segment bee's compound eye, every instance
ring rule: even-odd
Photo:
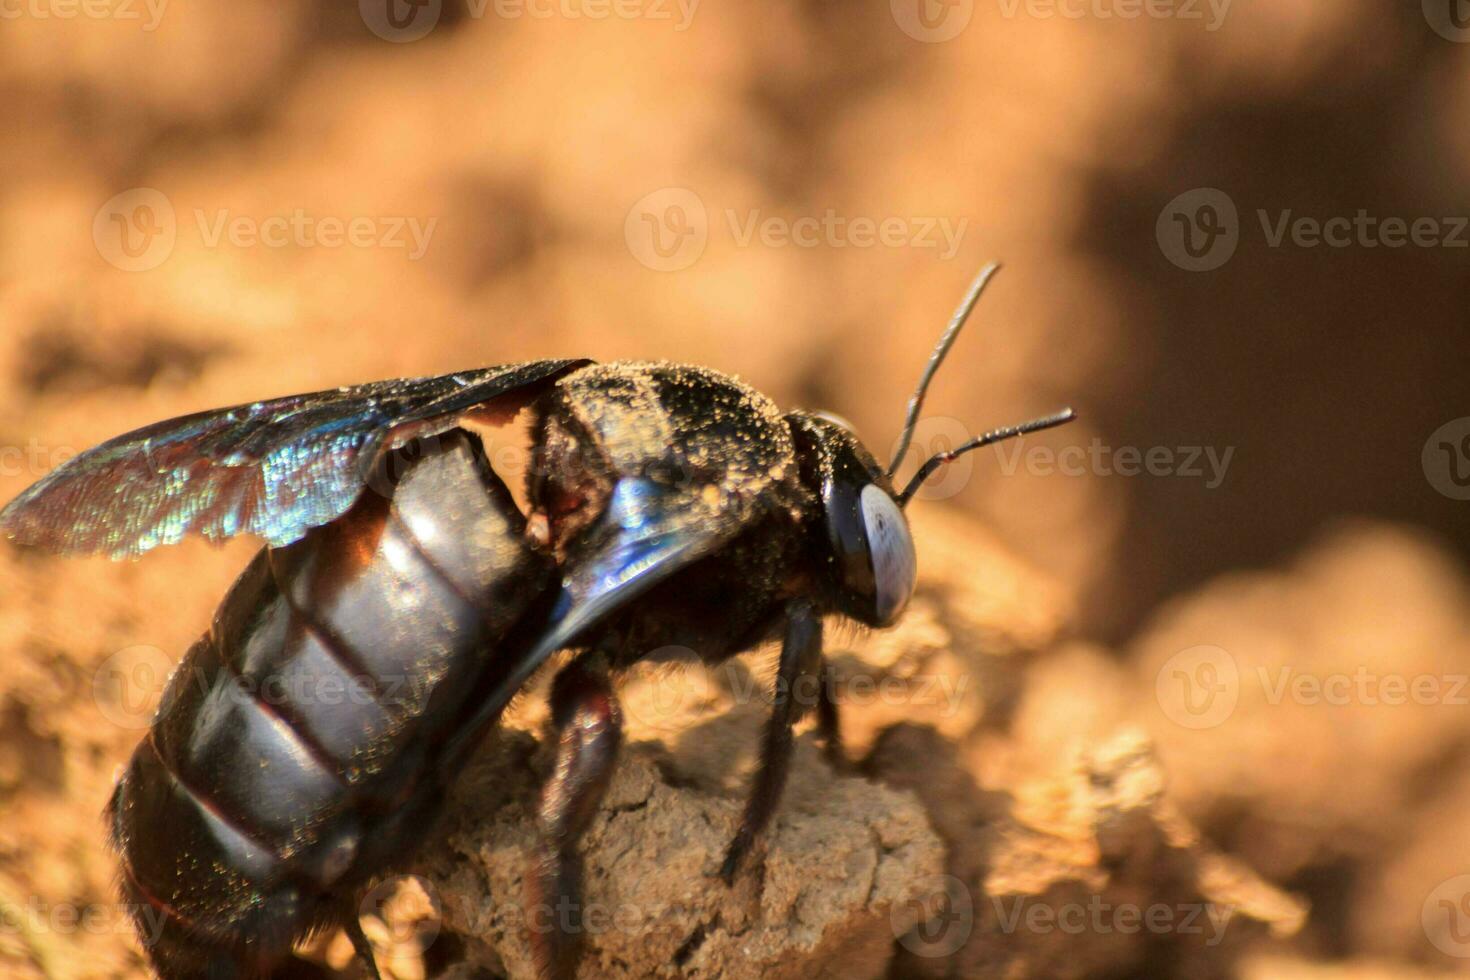
[[[856,433],[856,428],[850,420],[836,413],[828,411],[819,411],[814,413],[816,417],[829,422],[835,425],[849,433]]]
[[[876,609],[879,620],[885,624],[893,621],[906,605],[913,591],[916,577],[916,556],[910,532],[905,517],[891,496],[877,485],[869,484],[862,490],[860,500],[874,577]]]

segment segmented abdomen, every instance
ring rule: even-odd
[[[225,598],[208,633],[191,649],[170,681],[150,734],[139,746],[114,795],[112,818],[126,889],[141,907],[145,942],[164,975],[187,975],[226,950],[243,961],[267,963],[384,862],[405,857],[437,805],[433,762],[438,745],[452,733],[466,697],[497,657],[497,646],[553,577],[552,561],[526,543],[523,519],[505,487],[485,463],[476,438],[456,430],[394,459],[407,469],[387,494],[369,491],[348,514],[287,548],[261,551]]]

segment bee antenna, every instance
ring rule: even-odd
[[[969,317],[988,282],[1000,268],[999,263],[991,262],[982,268],[971,284],[965,296],[955,311],[946,329],[931,355],[908,406],[904,426],[897,449],[887,470],[887,475],[892,478],[910,446],[914,431],[929,385]]]
[[[918,489],[938,467],[976,449],[1015,437],[1059,426],[1074,420],[1077,416],[1073,409],[1067,408],[1057,413],[1017,425],[994,430],[978,437],[952,450],[934,455],[922,465],[896,499],[900,507],[904,506]]]

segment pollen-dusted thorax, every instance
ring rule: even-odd
[[[591,366],[566,379],[539,402],[531,430],[538,455],[527,482],[532,508],[548,522],[548,538],[559,559],[576,547],[578,537],[606,518],[620,480],[643,485],[658,501],[661,514],[703,515],[709,527],[730,523],[753,527],[771,515],[799,514],[808,503],[795,479],[796,461],[791,435],[773,401],[732,377],[708,369],[662,362],[621,361]]]

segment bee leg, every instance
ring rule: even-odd
[[[822,620],[807,600],[795,600],[786,607],[787,620],[773,696],[773,708],[763,736],[759,765],[740,825],[727,851],[720,873],[727,884],[732,883],[738,867],[772,817],[779,803],[787,777],[794,743],[792,726],[814,703],[826,705],[825,684],[820,698],[813,696],[821,675],[822,653]],[[819,708],[822,713],[828,713],[835,726],[835,701],[828,707]]]
[[[356,915],[350,915],[344,925],[344,930],[351,942],[357,957],[364,967],[365,975],[371,980],[382,980],[376,963],[372,944],[363,930],[360,921]]]
[[[550,700],[552,722],[558,741],[554,771],[543,788],[538,813],[539,842],[528,879],[531,938],[539,975],[556,980],[574,977],[583,942],[582,863],[577,844],[596,811],[610,781],[621,739],[621,713],[600,656],[593,654],[578,658],[555,677]]]
[[[831,663],[824,659],[821,666],[821,697],[818,706],[817,728],[823,743],[824,755],[831,767],[838,772],[844,772],[852,768],[843,748],[840,727],[836,675]]]

